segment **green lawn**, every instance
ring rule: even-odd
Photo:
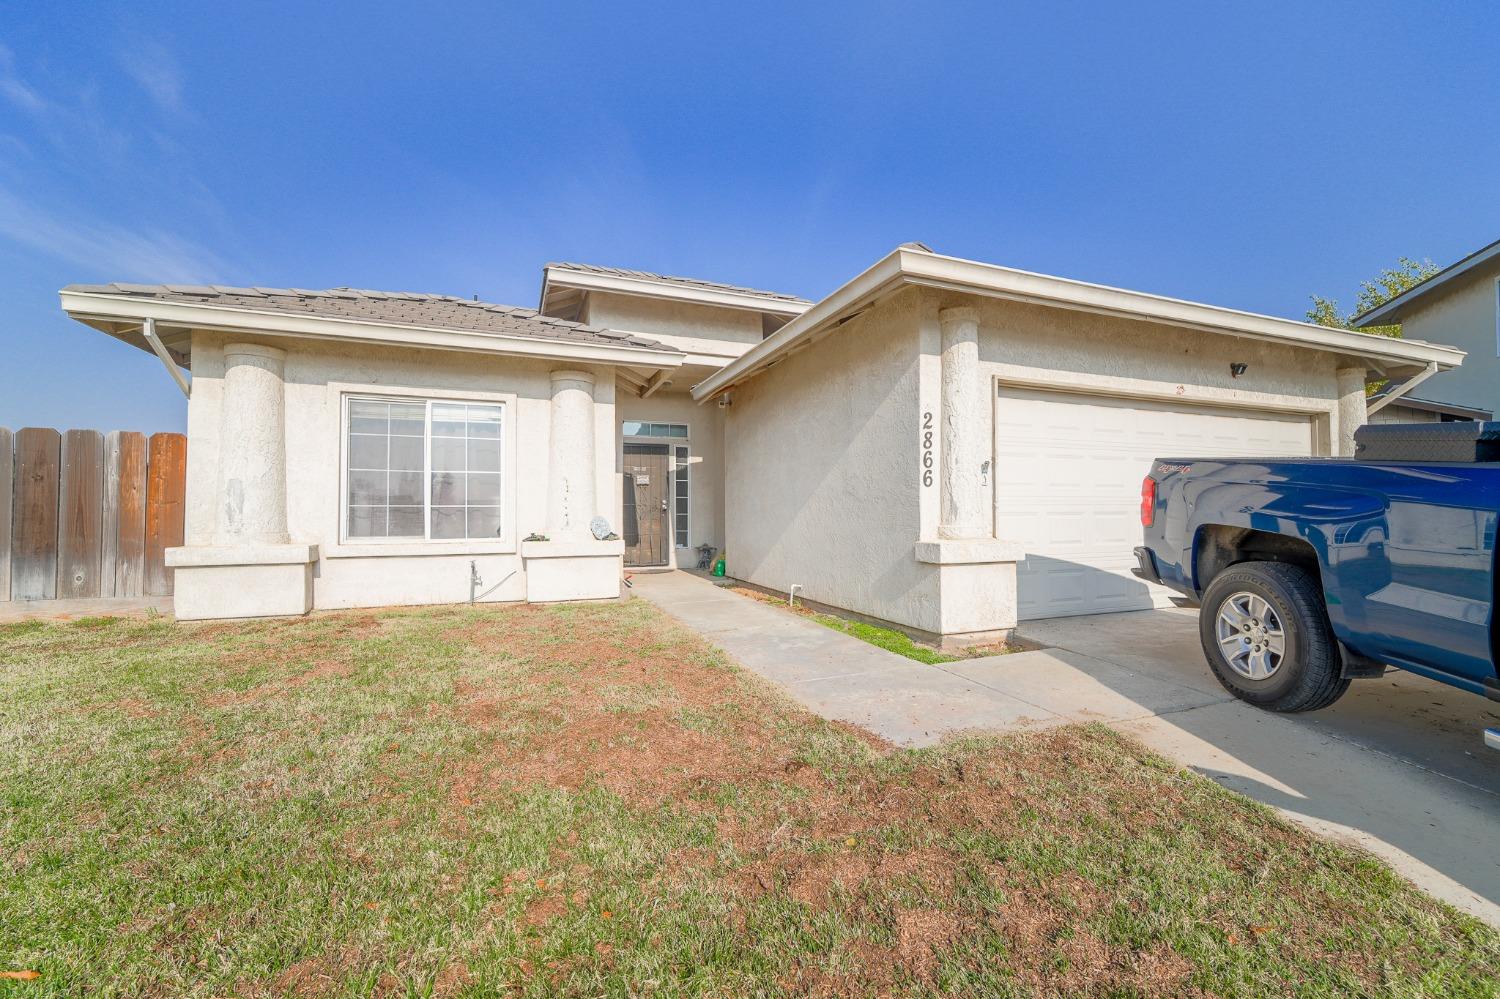
[[[1498,934],[1418,893],[1371,858],[1311,837],[1212,782],[1179,770],[1102,728],[1071,729],[902,752],[798,711],[637,599],[623,604],[356,612],[289,621],[196,625],[114,619],[0,626],[0,970],[37,970],[35,981],[0,980],[0,996],[509,996],[858,994],[1495,996],[1500,969]]]

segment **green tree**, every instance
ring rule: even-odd
[[[1304,314],[1308,322],[1341,329],[1353,329],[1354,318],[1387,302],[1437,273],[1439,269],[1429,258],[1418,261],[1401,256],[1396,267],[1383,269],[1373,280],[1362,281],[1355,309],[1346,315],[1340,309],[1337,300],[1317,295],[1311,296],[1314,305]],[[1369,327],[1359,331],[1391,337],[1401,337],[1401,326],[1397,325]]]

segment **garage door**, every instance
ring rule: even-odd
[[[1133,547],[1142,543],[1139,516],[1140,483],[1155,456],[1306,456],[1312,454],[1312,424],[1307,416],[1004,388],[997,404],[997,534],[1023,542],[1028,556],[1018,568],[1018,610],[1021,620],[1168,606],[1168,590],[1139,581],[1131,573]]]

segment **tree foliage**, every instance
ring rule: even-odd
[[[1317,295],[1310,296],[1314,305],[1305,313],[1307,321],[1324,326],[1354,330],[1353,321],[1356,317],[1389,301],[1437,273],[1440,269],[1429,258],[1418,261],[1402,256],[1396,266],[1382,270],[1374,279],[1362,282],[1354,310],[1346,314],[1340,310],[1337,300]],[[1397,325],[1366,327],[1360,331],[1391,337],[1401,337],[1401,326]]]

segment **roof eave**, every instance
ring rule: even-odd
[[[1403,407],[1423,411],[1456,416],[1485,421],[1493,419],[1493,412],[1482,408],[1442,402],[1408,395],[1402,395],[1390,402],[1391,407]],[[1382,392],[1370,397],[1372,403],[1387,394]]]
[[[1500,239],[1467,256],[1379,306],[1357,316],[1352,321],[1352,325],[1359,328],[1384,325],[1392,325],[1402,321],[1404,311],[1415,302],[1446,286],[1452,281],[1494,260],[1500,259]]]
[[[638,277],[597,273],[550,265],[544,269],[542,304],[544,309],[548,292],[554,287],[575,288],[586,291],[601,291],[652,297],[697,304],[759,312],[767,312],[783,316],[798,316],[808,309],[810,305],[746,293],[712,288],[697,288]]]
[[[808,342],[827,324],[904,284],[908,284],[1104,315],[1315,348],[1376,361],[1379,366],[1424,366],[1430,362],[1445,370],[1461,364],[1465,353],[1455,348],[1334,329],[1279,318],[1034,273],[900,247],[732,363],[694,387],[693,396],[700,402],[761,371],[797,342]]]
[[[185,328],[462,351],[576,361],[622,364],[659,369],[679,368],[685,358],[683,353],[625,345],[599,345],[497,333],[412,325],[383,324],[361,320],[217,306],[124,295],[110,295],[64,289],[59,293],[63,310],[74,319],[97,328],[98,322],[138,322],[150,317],[162,324]]]

